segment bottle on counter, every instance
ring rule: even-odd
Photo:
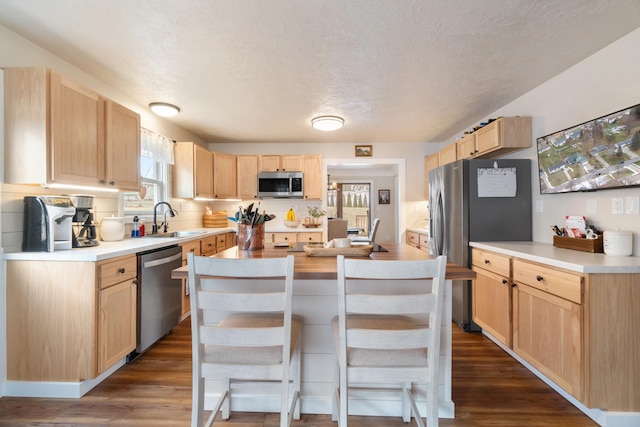
[[[140,237],[139,224],[139,218],[138,216],[134,216],[133,221],[133,226],[132,230],[131,237],[135,238],[136,237]]]
[[[144,219],[140,219],[139,222],[139,236],[141,237],[145,236],[145,223]]]

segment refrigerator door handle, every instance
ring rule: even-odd
[[[435,212],[434,226],[433,235],[434,247],[435,253],[431,254],[437,256],[438,256],[443,254],[444,238],[444,215],[443,200],[442,193],[438,192],[436,201]]]

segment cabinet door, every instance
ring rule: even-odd
[[[477,267],[472,268],[477,273],[476,280],[472,282],[473,299],[472,302],[473,320],[484,329],[507,346],[511,348],[511,288],[509,278],[491,272]]]
[[[305,199],[314,199],[321,200],[323,196],[322,185],[322,159],[320,155],[304,155],[304,195]]]
[[[227,199],[236,198],[236,177],[237,173],[236,164],[236,157],[235,155],[213,152],[214,184],[214,198],[223,199]]]
[[[450,144],[450,145],[442,149],[438,152],[439,156],[439,165],[447,164],[453,162],[457,160],[457,148],[456,144]]]
[[[425,199],[428,200],[429,198],[429,171],[438,167],[439,165],[439,156],[438,152],[433,154],[425,157],[425,162],[424,160],[425,168]]]
[[[207,237],[202,239],[200,244],[201,246],[201,255],[205,256],[209,256],[213,255],[217,253],[217,238],[214,234],[214,236]]]
[[[501,133],[500,135],[501,120],[497,120],[487,125],[476,131],[477,135],[477,151],[480,155],[488,151],[491,151],[501,146]]]
[[[193,160],[194,164],[193,169],[193,181],[194,193],[191,197],[213,198],[214,190],[213,161],[211,152],[198,145],[194,145],[194,155]]]
[[[300,155],[282,155],[281,158],[281,171],[304,171],[304,156]]]
[[[136,348],[136,286],[134,280],[129,280],[99,291],[99,305],[98,360],[99,372],[103,372]]]
[[[465,159],[474,157],[478,152],[476,145],[476,135],[477,134],[473,133],[456,142],[457,148],[457,160]]]
[[[51,151],[51,181],[91,185],[104,184],[106,177],[104,151],[105,153],[104,114],[104,99],[94,92],[84,88],[57,74],[51,73],[50,77]]]
[[[418,248],[420,243],[419,240],[419,234],[415,232],[407,231],[406,236],[407,240],[407,244],[413,247]]]
[[[257,184],[258,162],[258,156],[254,155],[237,155],[236,160],[237,180],[236,184],[237,188],[237,197],[244,200],[249,199],[257,198]]]
[[[122,190],[140,191],[140,168],[139,164],[140,154],[140,115],[110,100],[106,100],[106,147],[105,151],[106,171],[106,184]]]
[[[280,170],[280,155],[261,155],[259,158],[259,172],[276,172]]]
[[[579,400],[583,398],[582,318],[582,307],[575,303],[518,282],[513,293],[513,350],[520,356],[551,379],[560,386]]]

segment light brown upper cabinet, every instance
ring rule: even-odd
[[[217,199],[231,199],[236,198],[236,182],[237,176],[236,156],[229,154],[213,152],[213,165],[214,177],[213,182],[214,184],[213,197]]]
[[[304,171],[304,156],[300,155],[261,155],[259,158],[259,171],[263,172]]]
[[[438,162],[440,166],[446,164],[454,162],[457,160],[457,149],[456,144],[450,144],[450,145],[441,149],[438,153],[439,158],[439,162]]]
[[[303,180],[304,190],[304,199],[322,199],[323,195],[322,186],[322,159],[321,155],[305,155],[304,158]]]
[[[439,165],[439,153],[437,152],[433,154],[425,157],[424,163],[425,167],[425,199],[428,200],[429,198],[429,171],[438,167]]]
[[[237,175],[237,197],[241,199],[252,199],[257,197],[257,184],[258,162],[258,155],[237,155],[236,158],[237,172],[236,177]]]
[[[62,76],[45,68],[4,68],[5,110],[5,182],[17,184],[35,184],[60,183],[96,186],[104,185],[126,190],[139,190],[139,166],[140,122],[137,114]]]
[[[197,197],[206,198],[213,198],[214,183],[213,174],[213,157],[210,151],[192,142],[177,142],[175,146],[175,163],[173,167],[173,197],[182,198],[193,198]]]
[[[106,181],[108,185],[124,190],[138,191],[140,187],[140,115],[110,100],[106,100],[106,150]]]
[[[458,159],[469,158],[493,158],[505,155],[511,152],[531,147],[532,141],[531,117],[502,117],[486,125],[457,142],[458,152]]]

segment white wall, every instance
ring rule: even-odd
[[[640,256],[640,215],[613,215],[611,211],[612,199],[640,195],[640,189],[601,190],[596,192],[547,195],[540,195],[535,144],[537,138],[640,103],[640,58],[637,54],[640,43],[640,29],[638,29],[512,102],[487,116],[486,118],[504,116],[532,116],[533,126],[533,148],[512,154],[511,158],[530,158],[534,163],[532,178],[533,184],[534,206],[541,201],[543,212],[533,212],[533,241],[552,243],[551,225],[563,226],[565,215],[586,215],[588,222],[603,230],[628,230],[634,233],[634,256]],[[587,203],[592,200],[597,203],[597,213],[587,215]],[[465,129],[461,129],[460,134],[452,137],[448,142],[456,140]],[[553,58],[540,58],[540,60],[553,60]]]

